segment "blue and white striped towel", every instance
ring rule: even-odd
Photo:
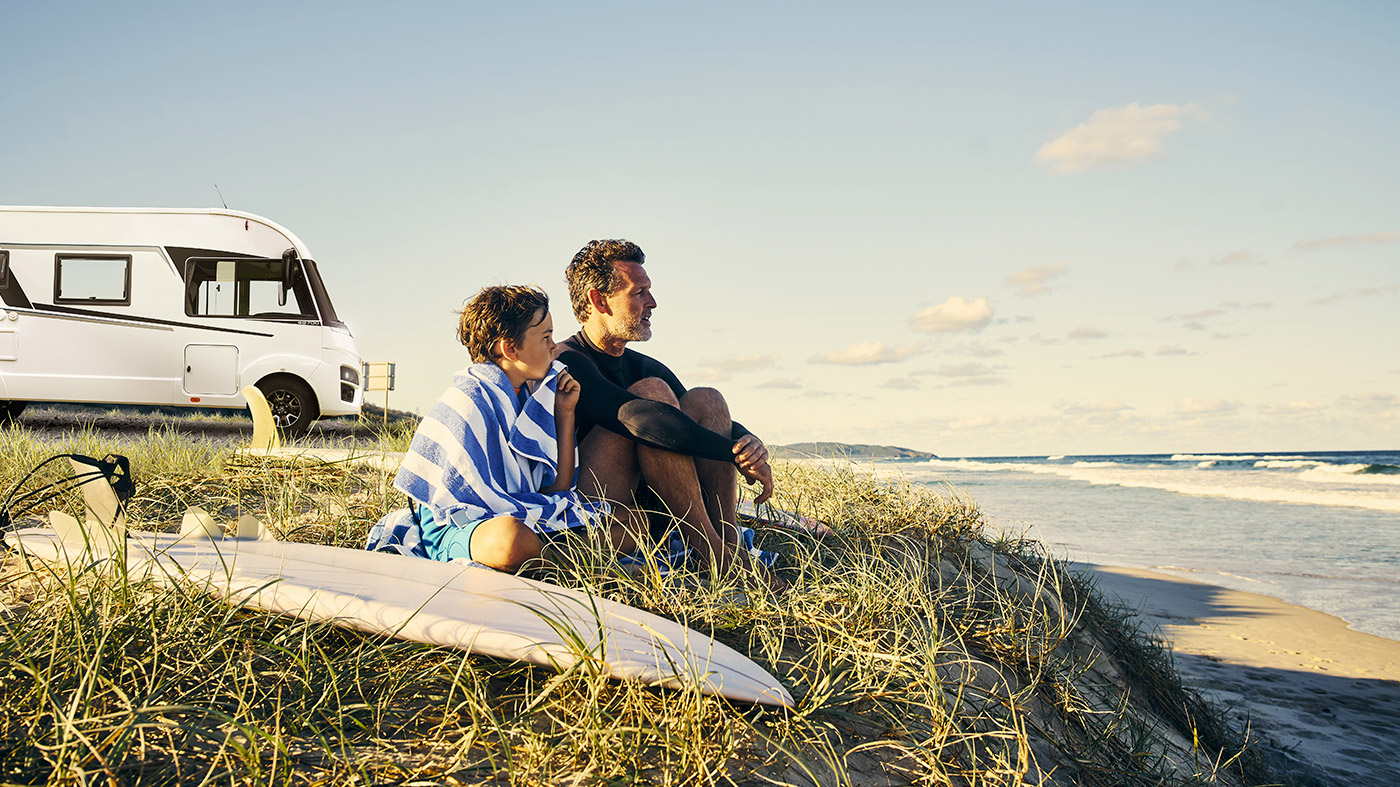
[[[537,491],[553,483],[557,473],[557,445],[554,412],[555,386],[565,366],[555,361],[546,377],[530,393],[518,397],[503,371],[494,364],[479,363],[462,370],[416,430],[394,484],[415,503],[427,508],[435,522],[469,523],[502,515],[514,516],[536,532],[545,533],[583,525],[602,524],[610,508],[607,503],[583,500],[575,490],[551,494]],[[366,548],[373,551],[389,550],[428,558],[422,527],[409,508],[390,512],[370,530]]]

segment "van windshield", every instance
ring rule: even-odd
[[[315,320],[316,316],[311,289],[303,272],[294,267],[291,288],[287,291],[285,303],[279,303],[283,265],[282,260],[264,259],[189,259],[187,263],[186,284],[186,312],[191,316],[302,320]]]
[[[339,320],[319,273],[315,262],[309,259],[303,259],[301,263],[312,291],[324,325],[331,327],[346,328],[345,324]]]

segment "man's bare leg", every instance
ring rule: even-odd
[[[708,515],[725,542],[737,548],[739,541],[739,532],[737,527],[738,471],[733,463],[696,458],[695,463],[698,479]],[[710,430],[723,435],[731,435],[732,421],[727,404],[720,392],[712,388],[697,388],[686,392],[680,401],[680,408],[690,417]]]
[[[607,500],[612,506],[612,521],[608,528],[608,538],[613,550],[622,553],[630,553],[637,548],[638,537],[647,532],[647,519],[636,503],[634,493],[641,481],[632,442],[601,428],[595,428],[579,445],[580,457],[578,491],[586,497],[597,500]]]
[[[716,526],[724,542],[738,557],[739,565],[755,571],[761,567],[751,562],[748,552],[741,549],[740,531],[737,514],[739,471],[734,463],[696,458],[697,475],[711,520]],[[710,387],[689,390],[681,399],[680,408],[694,420],[713,431],[726,435],[732,434],[732,422],[727,404],[720,392]],[[759,570],[756,575],[774,589],[783,590],[787,583],[765,570]]]
[[[580,490],[586,494],[637,508],[635,494],[644,478],[672,515],[680,520],[687,543],[703,561],[713,560],[721,576],[732,570],[736,553],[732,546],[728,548],[712,521],[702,493],[695,460],[688,456],[640,444],[600,428],[594,428],[580,446]],[[661,380],[649,378],[638,382],[629,388],[634,394],[679,407],[679,403],[668,386]]]

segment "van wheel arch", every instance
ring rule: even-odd
[[[27,401],[12,401],[0,400],[0,426],[5,426],[15,421],[22,413],[25,409],[28,403]]]
[[[264,377],[255,384],[267,400],[277,427],[282,434],[289,437],[298,437],[306,434],[320,414],[318,402],[313,390],[305,381],[295,375],[286,373],[276,373]]]

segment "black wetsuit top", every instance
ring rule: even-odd
[[[678,399],[687,392],[676,376],[662,362],[627,348],[621,356],[612,356],[595,347],[581,331],[561,342],[559,359],[581,386],[580,399],[576,409],[577,436],[580,443],[594,426],[600,426],[637,442],[686,455],[734,463],[733,443],[750,432],[737,422],[732,423],[732,434],[727,437],[706,428],[672,405],[639,397],[626,389],[643,378],[654,377],[666,382]]]

